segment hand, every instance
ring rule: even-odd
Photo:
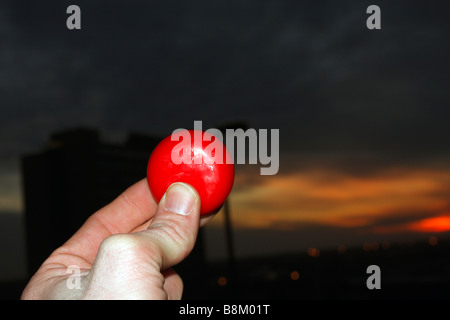
[[[111,203],[93,214],[78,231],[63,245],[52,253],[32,278],[22,294],[22,299],[181,299],[183,287],[182,280],[171,267],[180,262],[192,251],[197,235],[199,226],[204,224],[213,216],[200,217],[200,199],[196,190],[187,184],[175,183],[170,186],[158,205],[154,202],[145,178],[129,188]],[[70,266],[80,267],[79,288],[67,285],[73,273],[67,273]]]

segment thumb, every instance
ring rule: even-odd
[[[182,261],[192,251],[197,237],[200,221],[200,198],[195,188],[187,184],[178,182],[173,184],[169,187],[159,203],[156,213],[146,231],[141,232],[141,236],[146,238],[145,242],[156,246],[160,250],[155,250],[156,256],[153,257],[160,267],[160,270],[164,270]]]
[[[88,298],[97,297],[119,298],[130,297],[134,298],[141,297],[144,291],[146,298],[162,297],[165,295],[155,295],[151,292],[146,292],[153,286],[160,288],[164,287],[164,279],[161,272],[182,261],[193,249],[196,239],[200,222],[200,198],[196,190],[189,185],[182,183],[174,183],[168,189],[158,205],[157,210],[147,230],[129,234],[115,234],[105,239],[102,243],[91,271],[87,278],[88,283],[86,294]]]

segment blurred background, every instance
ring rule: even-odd
[[[130,185],[144,177],[148,157],[159,140],[178,128],[192,128],[195,120],[201,120],[205,129],[243,127],[259,129],[280,129],[280,171],[274,176],[260,176],[260,165],[237,165],[235,185],[224,209],[201,232],[194,253],[176,268],[185,280],[184,298],[199,299],[251,298],[266,299],[450,298],[450,164],[448,3],[440,1],[258,1],[138,1],[41,1],[3,0],[0,7],[0,299],[17,299],[40,263],[82,225],[83,221]],[[66,29],[66,8],[73,3],[81,8],[81,30]],[[381,8],[381,30],[368,30],[366,8],[373,3]],[[366,268],[373,263],[381,268],[381,290],[368,290]]]

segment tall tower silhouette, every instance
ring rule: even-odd
[[[230,203],[230,198],[228,197],[225,202],[223,208],[224,216],[225,240],[227,253],[228,265],[229,278],[230,282],[231,293],[234,297],[235,293],[236,295],[239,273],[237,269],[236,260],[235,249],[233,237],[232,226],[231,212]],[[218,127],[224,137],[226,136],[226,129],[241,129],[245,131],[249,128],[248,124],[244,122],[234,122]],[[235,154],[234,150],[229,150]]]

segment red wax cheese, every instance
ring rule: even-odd
[[[175,182],[183,182],[189,184],[195,188],[200,195],[201,203],[201,215],[205,215],[217,212],[224,203],[232,188],[234,180],[234,166],[230,155],[224,144],[212,134],[198,130],[180,130],[167,137],[159,143],[152,153],[149,160],[147,170],[147,178],[150,189],[156,201],[159,202],[169,186]]]

